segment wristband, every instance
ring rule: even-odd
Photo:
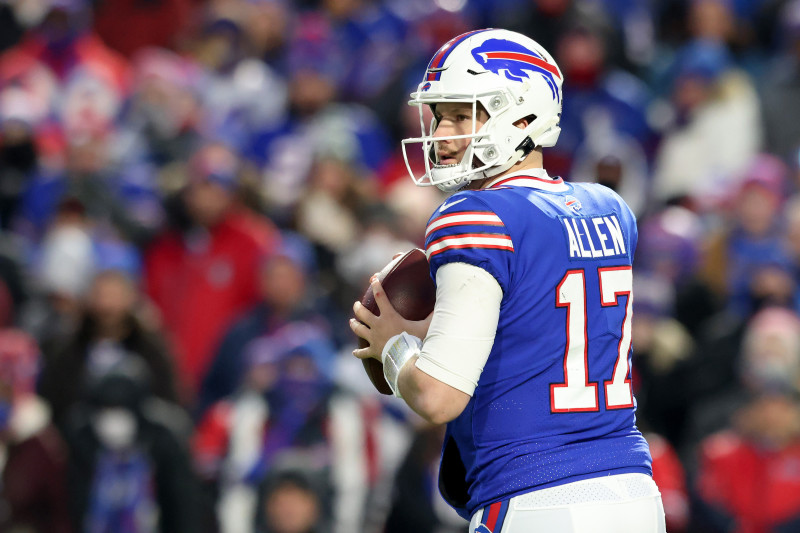
[[[384,376],[392,391],[395,397],[402,398],[398,388],[399,373],[407,362],[420,353],[422,343],[420,339],[405,332],[404,332],[389,339],[386,344],[382,352],[382,359]]]

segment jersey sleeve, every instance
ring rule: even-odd
[[[505,292],[508,288],[510,267],[514,251],[514,244],[509,229],[501,217],[481,195],[481,191],[463,191],[451,197],[436,210],[428,222],[425,237],[425,251],[431,266],[431,275],[435,280],[438,269],[445,264],[457,262],[465,263],[482,268],[491,274]]]

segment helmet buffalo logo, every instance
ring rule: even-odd
[[[541,55],[515,42],[501,39],[489,39],[471,51],[475,60],[487,70],[499,75],[502,73],[507,78],[514,81],[522,82],[524,78],[530,78],[529,72],[534,72],[542,75],[549,86],[554,99],[560,102],[560,91],[555,78],[562,78],[556,66],[547,62]]]
[[[492,533],[490,529],[485,525],[480,523],[474,531],[474,533]]]

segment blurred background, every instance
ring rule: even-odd
[[[552,52],[566,76],[561,139],[544,157],[549,173],[575,181],[598,181],[620,192],[639,218],[639,245],[635,260],[634,376],[639,424],[650,442],[670,532],[800,533],[800,0],[0,0],[0,531],[15,533],[325,533],[465,533],[466,525],[438,497],[435,478],[443,429],[426,426],[400,402],[376,394],[351,351],[356,344],[346,323],[353,302],[393,253],[421,245],[426,220],[442,199],[437,189],[414,187],[405,170],[398,140],[419,134],[418,112],[405,104],[433,53],[454,35],[485,26],[525,32]]]

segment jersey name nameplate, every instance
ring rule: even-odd
[[[569,259],[590,259],[602,257],[623,257],[628,255],[625,238],[619,220],[615,214],[591,217],[559,217],[565,230],[569,247]]]

